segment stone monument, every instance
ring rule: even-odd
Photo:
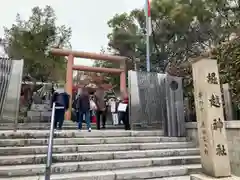
[[[203,58],[194,61],[192,65],[193,81],[194,85],[194,89],[195,103],[198,126],[198,133],[200,149],[202,169],[204,174],[196,175],[191,175],[191,180],[219,179],[223,178],[227,180],[228,179],[235,179],[236,177],[231,176],[231,172],[229,156],[227,144],[226,134],[224,122],[224,118],[222,102],[218,69],[217,61],[211,59]]]

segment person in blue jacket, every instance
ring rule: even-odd
[[[57,108],[55,110],[54,127],[54,129],[58,129],[61,130],[63,125],[65,112],[68,110],[69,106],[69,100],[70,96],[63,90],[65,89],[58,89],[53,93],[52,100],[52,106],[55,101],[55,107],[62,107],[64,107],[59,109]]]

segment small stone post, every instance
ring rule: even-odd
[[[232,104],[229,85],[228,83],[225,84],[223,84],[223,91],[225,106],[226,120],[228,121],[233,120]]]
[[[202,175],[192,175],[191,178],[193,180],[210,179],[206,177],[217,178],[230,177],[231,173],[229,155],[227,144],[223,110],[221,94],[217,61],[209,59],[203,58],[196,61],[192,64],[192,68],[194,88],[194,94],[196,110],[199,142],[200,148],[201,160],[203,172],[208,176]]]
[[[190,116],[190,109],[189,104],[189,100],[186,96],[186,98],[184,98],[184,113],[186,121],[189,122],[191,121]]]

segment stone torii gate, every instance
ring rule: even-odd
[[[108,73],[120,75],[120,91],[122,92],[126,92],[126,63],[127,57],[102,54],[92,53],[80,51],[71,51],[73,50],[56,49],[54,48],[50,50],[52,54],[60,56],[67,56],[68,58],[67,65],[66,80],[66,84],[65,88],[66,92],[70,95],[70,107],[68,111],[66,113],[66,119],[69,120],[71,119],[71,113],[72,97],[73,77],[73,70],[104,73]],[[119,68],[108,68],[94,67],[78,65],[74,65],[74,57],[97,60],[107,61],[117,63],[121,64]]]

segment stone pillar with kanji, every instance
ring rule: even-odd
[[[202,170],[205,175],[201,176],[204,178],[197,178],[200,179],[207,179],[207,176],[215,178],[231,177],[231,172],[229,156],[226,135],[224,120],[224,115],[223,111],[222,98],[220,87],[219,75],[217,61],[215,60],[202,58],[197,60],[193,62],[192,67],[194,90],[194,94],[196,111],[198,128],[198,133],[200,149],[201,157]],[[195,180],[196,178],[194,175],[190,177]]]

